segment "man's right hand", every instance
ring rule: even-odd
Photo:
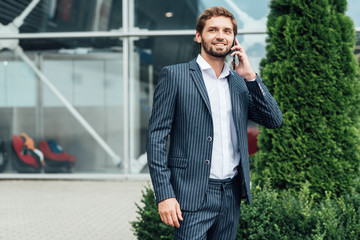
[[[182,215],[179,204],[175,198],[170,198],[162,201],[158,203],[158,208],[161,219],[165,224],[175,227],[179,228],[180,226],[179,220],[181,221],[183,220]]]

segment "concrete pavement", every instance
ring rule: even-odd
[[[86,240],[98,239],[111,240],[135,240],[136,238],[133,233],[129,222],[135,220],[137,216],[135,202],[140,203],[141,195],[141,191],[150,183],[145,181],[109,181],[49,180],[0,180],[0,240],[47,240],[51,239],[56,240]]]

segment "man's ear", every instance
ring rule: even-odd
[[[196,42],[201,43],[201,34],[198,32],[196,32]]]

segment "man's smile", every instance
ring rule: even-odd
[[[213,43],[213,45],[223,47],[227,46],[226,45],[225,43]]]

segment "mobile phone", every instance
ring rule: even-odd
[[[232,63],[233,69],[234,70],[235,70],[236,62],[236,56],[235,58],[236,54],[235,56],[234,54]],[[236,42],[235,39],[236,39],[235,37],[232,45],[232,47],[235,46]],[[229,53],[229,55],[233,53],[235,50],[231,50]]]

